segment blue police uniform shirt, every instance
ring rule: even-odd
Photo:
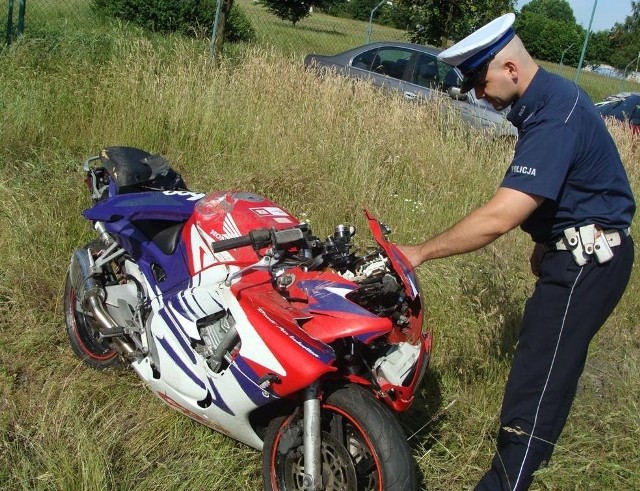
[[[507,117],[518,129],[519,135],[511,165],[507,171],[501,186],[546,198],[520,227],[530,234],[535,242],[544,243],[556,238],[567,228],[595,223],[606,229],[625,229],[630,226],[635,210],[635,201],[616,146],[600,115],[586,93],[573,82],[548,72],[540,67],[526,91],[513,105]]]

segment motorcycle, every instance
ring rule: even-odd
[[[194,420],[262,452],[264,487],[268,490],[415,490],[416,474],[410,447],[395,414],[407,410],[430,361],[431,331],[423,332],[423,308],[419,285],[410,263],[387,238],[389,230],[365,209],[366,218],[377,247],[360,255],[353,252],[355,227],[341,224],[324,240],[313,235],[312,229],[273,201],[249,192],[193,193],[164,157],[130,147],[109,147],[83,162],[93,205],[82,212],[97,233],[97,239],[74,251],[66,278],[65,295],[66,330],[72,351],[88,365],[99,370],[128,365],[163,402]]]

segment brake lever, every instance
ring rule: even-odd
[[[301,267],[305,271],[312,271],[318,268],[322,265],[323,265],[325,261],[322,255],[321,254],[314,257],[303,262]]]
[[[237,278],[241,276],[246,272],[250,270],[259,269],[264,269],[268,270],[280,259],[281,255],[276,251],[270,248],[260,260],[253,264],[245,267],[233,273],[228,276],[224,283],[226,287],[230,287],[233,281]]]

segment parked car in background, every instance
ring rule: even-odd
[[[606,97],[603,101],[596,103],[596,106],[604,118],[613,118],[620,121],[625,122],[629,125],[634,134],[640,135],[640,92],[624,92]]]
[[[334,55],[308,54],[304,61],[305,66],[320,69],[332,69],[343,75],[371,81],[374,85],[387,90],[400,91],[406,99],[415,100],[426,99],[445,95],[460,113],[461,117],[473,127],[497,135],[517,136],[517,130],[506,118],[506,112],[498,112],[486,101],[476,98],[472,90],[464,95],[460,91],[462,77],[458,69],[444,63],[437,59],[438,49],[417,44],[396,42],[391,41],[371,43]]]

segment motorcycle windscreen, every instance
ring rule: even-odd
[[[402,281],[405,291],[409,297],[413,300],[420,294],[420,290],[416,274],[412,266],[404,255],[395,245],[388,241],[383,231],[380,221],[366,209],[364,209],[365,215],[368,221],[369,227],[375,240],[383,249],[386,253],[391,263],[393,268],[397,273]]]

